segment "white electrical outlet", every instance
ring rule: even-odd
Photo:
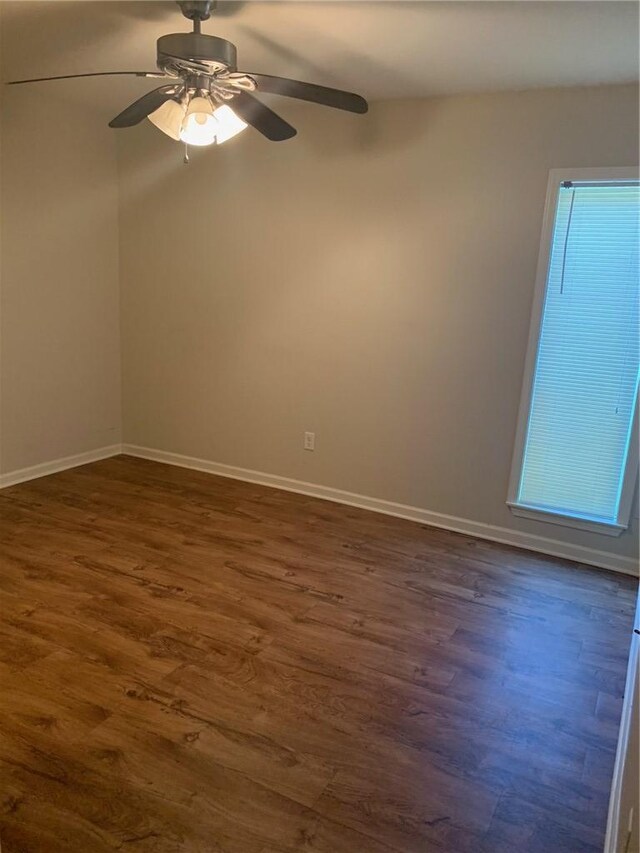
[[[315,449],[315,432],[304,432],[304,441],[303,446],[305,450],[314,451]]]

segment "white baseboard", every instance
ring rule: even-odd
[[[45,476],[117,455],[123,452],[120,443],[79,454],[43,463],[33,466],[9,472],[0,475],[0,489]]]
[[[638,564],[636,560],[606,552],[496,526],[434,512],[420,508],[383,500],[293,479],[149,448],[123,444],[122,453],[136,457],[151,460],[302,494],[402,518],[484,539],[611,570],[638,577]]]
[[[633,559],[548,538],[430,511],[425,509],[383,500],[298,480],[154,449],[125,444],[117,444],[6,473],[0,475],[0,489],[124,453],[132,456],[293,492],[410,520],[488,540],[608,569],[638,577],[638,563]]]

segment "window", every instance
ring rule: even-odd
[[[539,261],[537,287],[508,502],[514,514],[616,535],[627,527],[637,470],[637,404],[639,369],[639,287],[638,276],[640,189],[637,172],[628,169],[551,171]]]

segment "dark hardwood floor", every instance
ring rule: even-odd
[[[1,555],[0,672],[0,835],[3,853],[98,853],[102,851],[238,853],[601,853],[636,589],[633,579],[306,497],[120,456],[0,492]]]

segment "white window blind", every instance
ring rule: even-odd
[[[638,386],[639,364],[639,293],[638,272],[640,189],[637,181],[617,182],[566,182],[557,186],[557,204],[551,242],[543,310],[516,501],[516,505],[608,524],[618,524],[621,494],[627,465]]]

